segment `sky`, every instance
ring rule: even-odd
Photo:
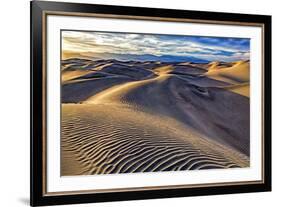
[[[115,33],[109,32],[67,31],[62,31],[62,51],[82,54],[85,53],[98,53],[100,54],[105,53],[139,55],[146,55],[148,54],[158,56],[168,55],[179,56],[189,56],[211,61],[223,61],[228,62],[242,60],[248,60],[250,57],[250,39],[246,38],[216,37],[171,35],[149,34]]]

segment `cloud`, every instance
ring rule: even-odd
[[[66,51],[73,51],[82,53],[85,52],[104,53],[127,54],[143,55],[146,54],[158,55],[193,56],[199,58],[203,58],[211,61],[215,60],[224,61],[234,61],[242,59],[250,59],[250,39],[244,38],[234,38],[212,37],[189,36],[149,34],[137,34],[105,32],[93,32],[71,31],[62,31],[62,49]]]

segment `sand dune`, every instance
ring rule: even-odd
[[[223,89],[212,87],[200,87],[189,83],[180,79],[176,76],[168,74],[156,77],[148,80],[131,82],[110,88],[86,100],[84,103],[101,104],[115,104],[131,106],[151,114],[159,115],[159,114],[174,118],[197,130],[215,140],[235,148],[241,152],[249,155],[249,141],[244,137],[249,137],[248,130],[245,130],[243,126],[248,124],[249,118],[247,115],[249,112],[249,104],[248,99]],[[240,110],[246,112],[246,116],[240,114]],[[233,100],[225,106],[228,99]],[[233,128],[230,126],[238,126]]]
[[[62,72],[62,103],[78,103],[106,89],[119,84],[131,81],[144,79],[149,78],[154,76],[154,73],[151,71],[141,67],[134,67],[131,62],[126,63],[122,63],[119,61],[114,61],[110,60],[104,61],[92,61],[83,59],[79,61],[79,59],[69,59],[68,61],[64,61],[63,64],[64,64]]]
[[[64,116],[62,123],[62,158],[72,153],[73,159],[71,165],[80,166],[78,169],[74,167],[69,169],[68,165],[62,165],[62,175],[93,174],[125,173],[140,172],[149,172],[179,170],[211,169],[216,168],[222,168],[245,167],[249,165],[248,158],[240,153],[208,140],[201,137],[173,119],[154,116],[130,108],[119,106],[90,105],[64,104],[62,108]]]
[[[205,75],[206,75],[211,78],[222,81],[227,82],[234,84],[249,82],[250,73],[249,66],[249,62],[247,61],[240,61],[235,63],[229,67],[217,67],[214,65],[211,66],[209,70]]]
[[[242,83],[244,84],[239,84],[231,86],[226,87],[224,88],[235,93],[248,97],[250,97],[250,84],[248,83]]]
[[[239,62],[229,63],[225,63],[221,64],[217,62],[214,62],[210,64],[209,63],[208,72],[204,74],[206,76],[210,78],[231,84],[225,89],[228,89],[233,92],[249,97],[250,89],[249,84],[250,74],[250,70],[249,61],[237,61]]]
[[[249,101],[247,89],[249,87],[248,62],[230,63],[213,63],[207,66],[202,64],[186,63],[139,62],[133,61],[122,62],[113,60],[99,61],[76,60],[64,61],[62,76],[66,77],[62,87],[62,175],[97,174],[183,170],[241,167],[249,167]],[[211,70],[205,69],[212,66]]]

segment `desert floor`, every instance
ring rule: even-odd
[[[184,170],[230,168],[249,167],[250,126],[249,119],[250,110],[249,97],[249,61],[243,61],[228,63],[213,62],[208,64],[180,63],[144,62],[108,60],[99,60],[95,61],[78,58],[73,58],[62,61],[62,89],[61,158],[61,172],[62,176],[71,175],[77,175],[146,172]]]

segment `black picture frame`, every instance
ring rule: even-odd
[[[30,154],[31,158],[30,193],[30,205],[35,206],[66,204],[71,204],[128,200],[160,198],[191,196],[197,196],[223,194],[258,192],[271,191],[271,16],[261,15],[238,14],[196,11],[130,7],[87,4],[31,1],[31,43],[30,47],[31,53],[31,126],[31,150]],[[46,169],[43,167],[46,161],[45,157],[46,153],[44,139],[44,135],[47,126],[44,120],[46,117],[44,114],[46,110],[46,71],[43,70],[44,58],[45,54],[44,49],[44,22],[46,19],[47,12],[63,12],[68,14],[75,13],[91,14],[92,13],[110,15],[129,16],[133,17],[138,16],[149,18],[168,18],[182,20],[187,19],[198,20],[202,21],[247,23],[262,24],[264,32],[263,38],[264,44],[263,50],[264,76],[263,83],[264,87],[263,102],[264,107],[263,116],[264,150],[264,162],[263,173],[264,177],[263,182],[259,183],[238,184],[234,185],[205,186],[201,187],[160,189],[126,191],[118,192],[90,193],[83,193],[79,192],[68,194],[59,195],[53,194],[46,194],[44,191],[45,182],[44,178]]]

